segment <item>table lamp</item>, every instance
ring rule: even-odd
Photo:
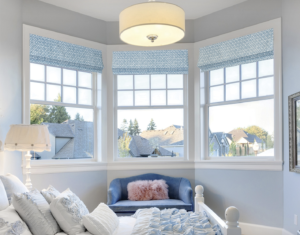
[[[30,151],[40,152],[47,151],[51,151],[51,146],[49,132],[47,126],[43,125],[11,125],[8,133],[6,137],[4,146],[4,150],[13,151],[20,151],[22,152],[27,151],[26,158],[26,182],[25,186],[30,190],[32,189],[32,185],[30,176],[31,172],[31,168],[30,163],[32,155],[31,155]]]

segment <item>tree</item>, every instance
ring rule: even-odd
[[[215,144],[211,143],[209,145],[209,156],[213,156],[214,152],[214,145]]]
[[[82,121],[84,121],[84,119],[82,115],[81,117],[79,113],[76,113],[75,118],[75,120]]]
[[[151,120],[149,124],[148,125],[147,130],[156,130],[156,125],[152,117]]]
[[[132,120],[130,120],[128,128],[128,130],[127,130],[129,135],[134,135],[134,132]]]
[[[237,147],[235,142],[233,141],[232,141],[229,147],[229,156],[236,156],[236,147]]]
[[[266,144],[266,149],[270,149],[274,147],[273,135],[272,137],[272,135],[268,135],[267,137]]]
[[[123,119],[123,121],[120,129],[125,132],[129,131],[128,130],[128,123],[126,119]]]
[[[123,136],[118,139],[118,145],[119,157],[126,157],[130,155],[130,150],[129,145],[131,141],[131,138],[128,133],[124,133]]]
[[[141,132],[140,128],[139,130],[139,125],[137,120],[135,118],[133,125],[133,135],[139,135]]]
[[[47,120],[49,109],[46,105],[32,104],[30,107],[30,123],[33,124],[40,124],[47,121]]]
[[[250,134],[256,135],[258,137],[266,143],[267,137],[268,136],[268,132],[262,128],[254,125],[252,126],[250,126],[244,129],[244,130]]]
[[[70,116],[66,110],[67,109],[63,106],[52,106],[49,111],[49,116],[48,114],[47,122],[52,123],[61,123],[71,118],[70,117]],[[57,99],[53,100],[56,102],[60,102],[61,100],[61,96],[59,93]]]

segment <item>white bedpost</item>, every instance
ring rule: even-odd
[[[204,197],[203,195],[204,191],[204,187],[200,185],[199,185],[195,187],[195,194],[196,192],[195,196],[194,205],[194,210],[195,212],[199,212],[199,207],[198,203],[201,202],[205,203],[204,202]]]
[[[231,207],[227,208],[225,213],[226,223],[228,227],[227,231],[227,235],[241,235],[241,229],[239,226],[239,222],[238,222],[240,214],[239,215],[239,210],[235,207]]]

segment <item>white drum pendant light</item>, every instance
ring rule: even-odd
[[[126,43],[132,45],[150,47],[167,45],[175,43],[181,40],[185,35],[185,13],[183,9],[173,4],[163,2],[149,1],[149,2],[138,4],[127,8],[121,12],[119,17],[120,31],[120,39]]]

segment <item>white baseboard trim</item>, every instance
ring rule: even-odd
[[[293,235],[293,234],[284,229],[282,231],[282,235]]]
[[[272,227],[260,225],[245,223],[241,223],[240,221],[239,226],[241,227],[242,231],[242,235],[291,235],[288,233],[284,234],[282,228]]]

